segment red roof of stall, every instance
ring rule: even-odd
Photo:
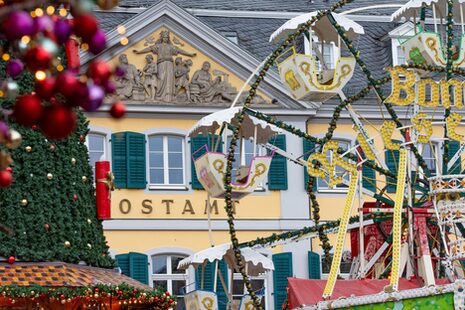
[[[301,279],[295,278],[288,278],[288,285],[289,289],[288,294],[289,308],[292,309],[304,305],[313,305],[323,300],[322,297],[325,285],[326,285],[326,280]],[[385,286],[389,285],[389,280],[385,279],[378,280],[368,279],[361,280],[337,280],[331,299],[337,299],[341,297],[361,296],[375,294],[382,292]],[[405,290],[419,288],[423,286],[422,282],[416,279],[408,280],[403,278],[399,280],[399,290]],[[435,284],[444,284],[449,283],[444,279],[438,279]]]

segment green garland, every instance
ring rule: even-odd
[[[227,158],[226,173],[225,179],[226,183],[225,190],[225,203],[226,201],[225,209],[227,213],[230,236],[235,257],[238,268],[243,278],[244,283],[253,301],[254,305],[257,309],[262,309],[261,302],[254,292],[251,284],[245,269],[245,263],[242,257],[236,233],[234,222],[231,179],[232,166],[235,150],[239,136],[239,130],[244,118],[245,111],[243,108],[236,118],[238,126],[234,129]],[[353,2],[351,0],[342,0],[330,6],[330,10],[320,11],[315,16],[299,27],[297,31],[289,35],[287,39],[274,52],[267,60],[264,66],[260,71],[257,78],[251,86],[249,93],[244,103],[244,107],[249,107],[256,94],[257,89],[260,83],[264,79],[266,72],[270,69],[274,62],[289,45],[293,42],[295,38],[303,33],[315,22],[323,17],[328,15],[331,11],[338,9],[347,3]]]
[[[124,283],[120,285],[107,285],[101,284],[91,287],[64,287],[54,288],[37,285],[29,286],[20,286],[14,285],[4,286],[0,286],[0,297],[8,298],[12,302],[18,299],[48,299],[52,301],[57,300],[63,303],[80,300],[83,300],[88,303],[99,301],[111,297],[113,302],[123,302],[151,304],[156,307],[163,308],[173,307],[176,303],[176,297],[172,296],[167,292],[160,289],[152,290],[144,290],[138,289],[133,286]]]
[[[340,220],[330,221],[321,224],[308,227],[304,227],[298,230],[277,234],[275,233],[267,237],[261,237],[245,242],[238,244],[242,248],[246,247],[263,246],[269,246],[279,241],[284,241],[293,238],[297,238],[307,234],[314,233],[319,233],[320,229],[327,233],[339,226]],[[357,223],[359,222],[359,215],[350,218],[349,221],[350,224]],[[364,216],[364,220],[368,220],[376,218],[375,214],[368,214]]]
[[[360,57],[360,51],[353,47],[352,41],[348,38],[344,32],[343,28],[339,25],[331,15],[329,15],[329,20],[336,30],[341,38],[344,42],[353,56],[355,57],[356,61],[359,65],[370,83],[383,103],[391,117],[395,122],[397,127],[403,127],[403,125],[400,121],[398,116],[391,104],[385,101],[386,98],[383,93],[381,89],[381,84],[379,81],[375,80],[372,74],[368,69],[367,66]],[[410,148],[414,154],[420,166],[423,170],[426,176],[429,177],[431,176],[431,172],[427,166],[426,163],[419,152],[416,146],[412,144]],[[404,138],[406,137],[406,133],[405,129],[401,129],[400,131]]]

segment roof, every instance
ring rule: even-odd
[[[288,278],[289,294],[288,292],[289,308],[293,309],[302,305],[313,305],[323,300],[322,297],[324,289],[326,285],[327,280],[315,280],[292,278]],[[362,280],[337,280],[331,299],[333,300],[345,298],[353,296],[362,296],[376,294],[383,292],[384,288],[389,285],[389,279],[383,279],[377,280],[373,279],[366,279]],[[400,277],[398,286],[400,291],[414,289],[423,287],[423,284],[417,279],[408,280]],[[449,283],[444,279],[437,279],[436,283],[440,285]]]
[[[49,287],[83,287],[94,286],[99,284],[114,285],[120,285],[124,283],[131,285],[139,289],[149,289],[151,288],[112,269],[106,269],[59,262],[54,262],[34,263],[18,262],[12,265],[5,263],[0,263],[0,281],[1,285],[6,286],[10,285],[27,286],[37,285]]]
[[[238,10],[263,11],[296,12],[308,12],[316,10],[328,8],[333,4],[337,2],[336,0],[289,0],[285,1],[279,0],[263,0],[259,1],[239,0],[231,0],[227,1],[221,0],[172,0],[178,5],[184,8],[216,10]],[[384,4],[405,4],[408,0],[354,0],[353,2],[344,6],[344,10],[368,6]],[[154,4],[154,0],[120,0],[119,6],[124,7],[148,7]],[[371,12],[371,14],[385,14],[385,12],[381,12],[377,9]],[[388,15],[395,11],[395,9],[390,9]]]

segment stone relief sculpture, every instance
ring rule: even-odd
[[[169,31],[162,31],[160,35],[160,39],[156,41],[153,45],[139,51],[133,50],[134,53],[139,54],[148,53],[150,52],[158,56],[157,61],[158,81],[157,96],[161,101],[172,102],[174,98],[175,90],[175,84],[174,63],[173,56],[177,56],[179,54],[192,57],[197,55],[194,53],[189,53],[175,46],[171,43]]]
[[[228,74],[219,70],[213,70],[213,75],[210,71],[212,65],[206,60],[200,69],[194,72],[191,80],[190,73],[193,62],[191,58],[195,57],[197,53],[189,53],[173,44],[184,46],[175,36],[172,43],[169,31],[162,31],[158,39],[151,37],[147,38],[145,44],[146,48],[132,51],[136,54],[146,54],[144,67],[139,70],[133,65],[129,63],[126,54],[120,54],[119,59],[120,66],[126,71],[124,75],[116,79],[117,93],[123,100],[168,103],[203,104],[219,104],[232,102],[237,94],[237,89],[230,84]],[[265,101],[257,96],[257,103],[265,103]],[[184,59],[178,55],[189,57]]]

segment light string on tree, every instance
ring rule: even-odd
[[[140,304],[146,304],[161,309],[165,309],[175,307],[177,302],[175,296],[171,296],[169,292],[159,289],[154,290],[150,289],[144,290],[124,283],[119,285],[109,285],[101,284],[90,287],[49,287],[38,285],[26,286],[8,285],[0,286],[0,297],[7,298],[10,304],[14,304],[17,300],[26,299],[24,298],[40,301],[48,298],[51,301],[56,301],[64,304],[76,301],[81,301],[85,303],[90,303],[94,302],[100,303],[106,299],[111,298],[113,302],[118,303],[118,302]]]
[[[233,131],[227,160],[225,182],[225,200],[226,204],[225,207],[228,217],[228,226],[236,263],[243,278],[244,284],[252,299],[255,307],[262,310],[261,302],[254,292],[245,268],[245,263],[240,250],[235,228],[234,221],[231,180],[232,166],[234,159],[234,155],[239,135],[239,131],[244,118],[245,109],[241,109],[241,111],[236,117],[237,126]],[[243,105],[246,107],[250,106],[255,95],[259,85],[274,62],[281,54],[294,40],[298,36],[302,34],[315,22],[323,17],[328,15],[330,12],[340,8],[346,4],[352,2],[352,0],[341,0],[330,6],[330,10],[319,11],[316,16],[304,23],[279,46],[267,60],[264,66],[260,71],[257,77],[250,87],[248,95]]]

